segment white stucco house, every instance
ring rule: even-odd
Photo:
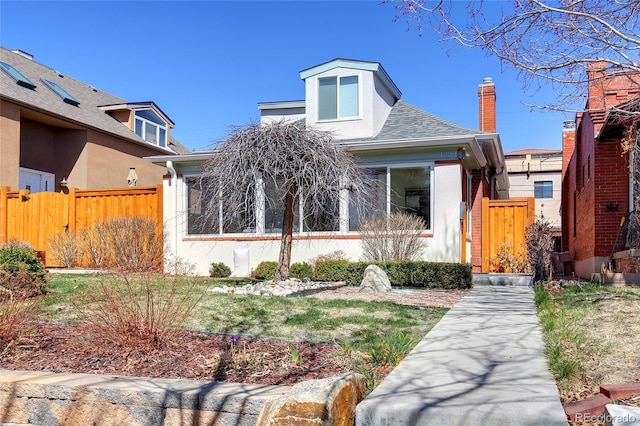
[[[480,131],[457,126],[403,101],[400,91],[380,63],[345,59],[335,59],[301,71],[300,77],[305,85],[305,100],[258,103],[262,121],[283,119],[305,120],[306,125],[333,132],[337,143],[343,144],[357,156],[361,162],[386,188],[385,199],[380,207],[387,212],[406,211],[423,217],[429,228],[422,236],[429,242],[423,260],[479,264],[479,242],[480,201],[482,197],[508,198],[509,182],[499,135],[495,131],[495,87],[489,78],[478,87]],[[205,231],[193,225],[200,214],[194,183],[202,164],[214,153],[200,152],[191,154],[152,156],[145,160],[167,167],[163,191],[165,227],[168,237],[168,256],[182,258],[196,265],[198,273],[207,274],[211,262],[223,262],[232,268],[234,275],[245,275],[261,261],[277,259],[281,236],[277,221],[264,206],[256,206],[257,216],[255,228]],[[346,203],[340,210],[340,220],[328,229],[310,229],[304,222],[297,225],[292,253],[292,262],[307,261],[319,255],[341,250],[352,260],[359,260],[362,252],[357,226],[358,219]]]

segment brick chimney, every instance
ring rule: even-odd
[[[483,83],[479,85],[478,91],[479,115],[479,130],[491,133],[496,133],[496,94],[495,87],[492,78],[488,77],[483,80]]]

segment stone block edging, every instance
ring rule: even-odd
[[[288,406],[295,406],[297,402],[296,387],[214,382],[174,379],[148,378],[87,374],[0,370],[0,423],[48,425],[71,424],[78,426],[99,424],[104,425],[136,425],[145,426],[168,425],[226,425],[247,426],[256,424],[267,402],[289,400]],[[331,411],[336,395],[352,395],[361,380],[361,375],[347,373],[324,381],[316,380],[301,383],[308,383],[307,387],[326,387],[332,391],[320,391],[327,398],[324,402],[328,408],[308,412],[312,414]],[[355,406],[362,398],[361,392],[353,398],[343,398],[339,412],[355,410]],[[268,415],[262,415],[261,424],[271,424]],[[313,423],[320,419],[308,418]]]

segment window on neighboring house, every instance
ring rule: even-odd
[[[359,116],[359,81],[358,76],[335,76],[337,77],[320,78],[318,81],[318,120],[328,120],[357,117]]]
[[[402,212],[421,217],[424,221],[427,229],[431,229],[432,225],[431,219],[432,215],[431,174],[432,170],[431,166],[401,167],[389,166],[391,167],[370,169],[371,182],[376,184],[378,209],[371,209],[358,211],[358,199],[350,201],[350,216],[349,231],[357,231],[362,220],[377,214],[381,215],[388,213]]]
[[[15,80],[18,85],[34,90],[37,87],[31,81],[10,64],[4,62],[0,62],[0,67],[6,72]]]
[[[64,102],[70,104],[74,106],[79,106],[80,102],[62,87],[56,83],[46,79],[42,79],[42,81],[58,95],[62,98]]]
[[[146,141],[153,144],[163,147],[166,147],[166,142],[167,123],[151,109],[135,110],[135,132]]]
[[[543,198],[553,198],[553,181],[534,181],[534,196],[536,199]]]

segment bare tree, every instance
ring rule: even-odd
[[[366,199],[370,187],[365,175],[349,152],[335,141],[331,134],[306,127],[303,122],[275,121],[265,124],[252,124],[233,128],[228,138],[216,149],[212,158],[205,163],[200,181],[203,197],[207,202],[203,216],[207,227],[234,232],[245,229],[256,231],[256,226],[260,223],[264,224],[267,211],[272,216],[282,213],[281,222],[277,221],[277,227],[281,227],[281,244],[275,280],[284,280],[288,278],[291,259],[292,236],[300,211],[308,230],[338,230],[341,198],[347,189],[356,194],[358,199]]]
[[[478,47],[519,71],[525,90],[546,83],[551,83],[562,93],[554,104],[536,105],[542,108],[562,110],[583,108],[588,78],[587,70],[590,63],[605,62],[607,68],[640,73],[640,0],[514,0],[502,2],[437,0],[386,0],[383,2],[393,4],[397,12],[396,19],[404,19],[410,27],[415,24],[419,32],[431,29],[441,36],[441,41],[450,42],[468,47]],[[637,104],[629,106],[624,111],[638,115]]]

